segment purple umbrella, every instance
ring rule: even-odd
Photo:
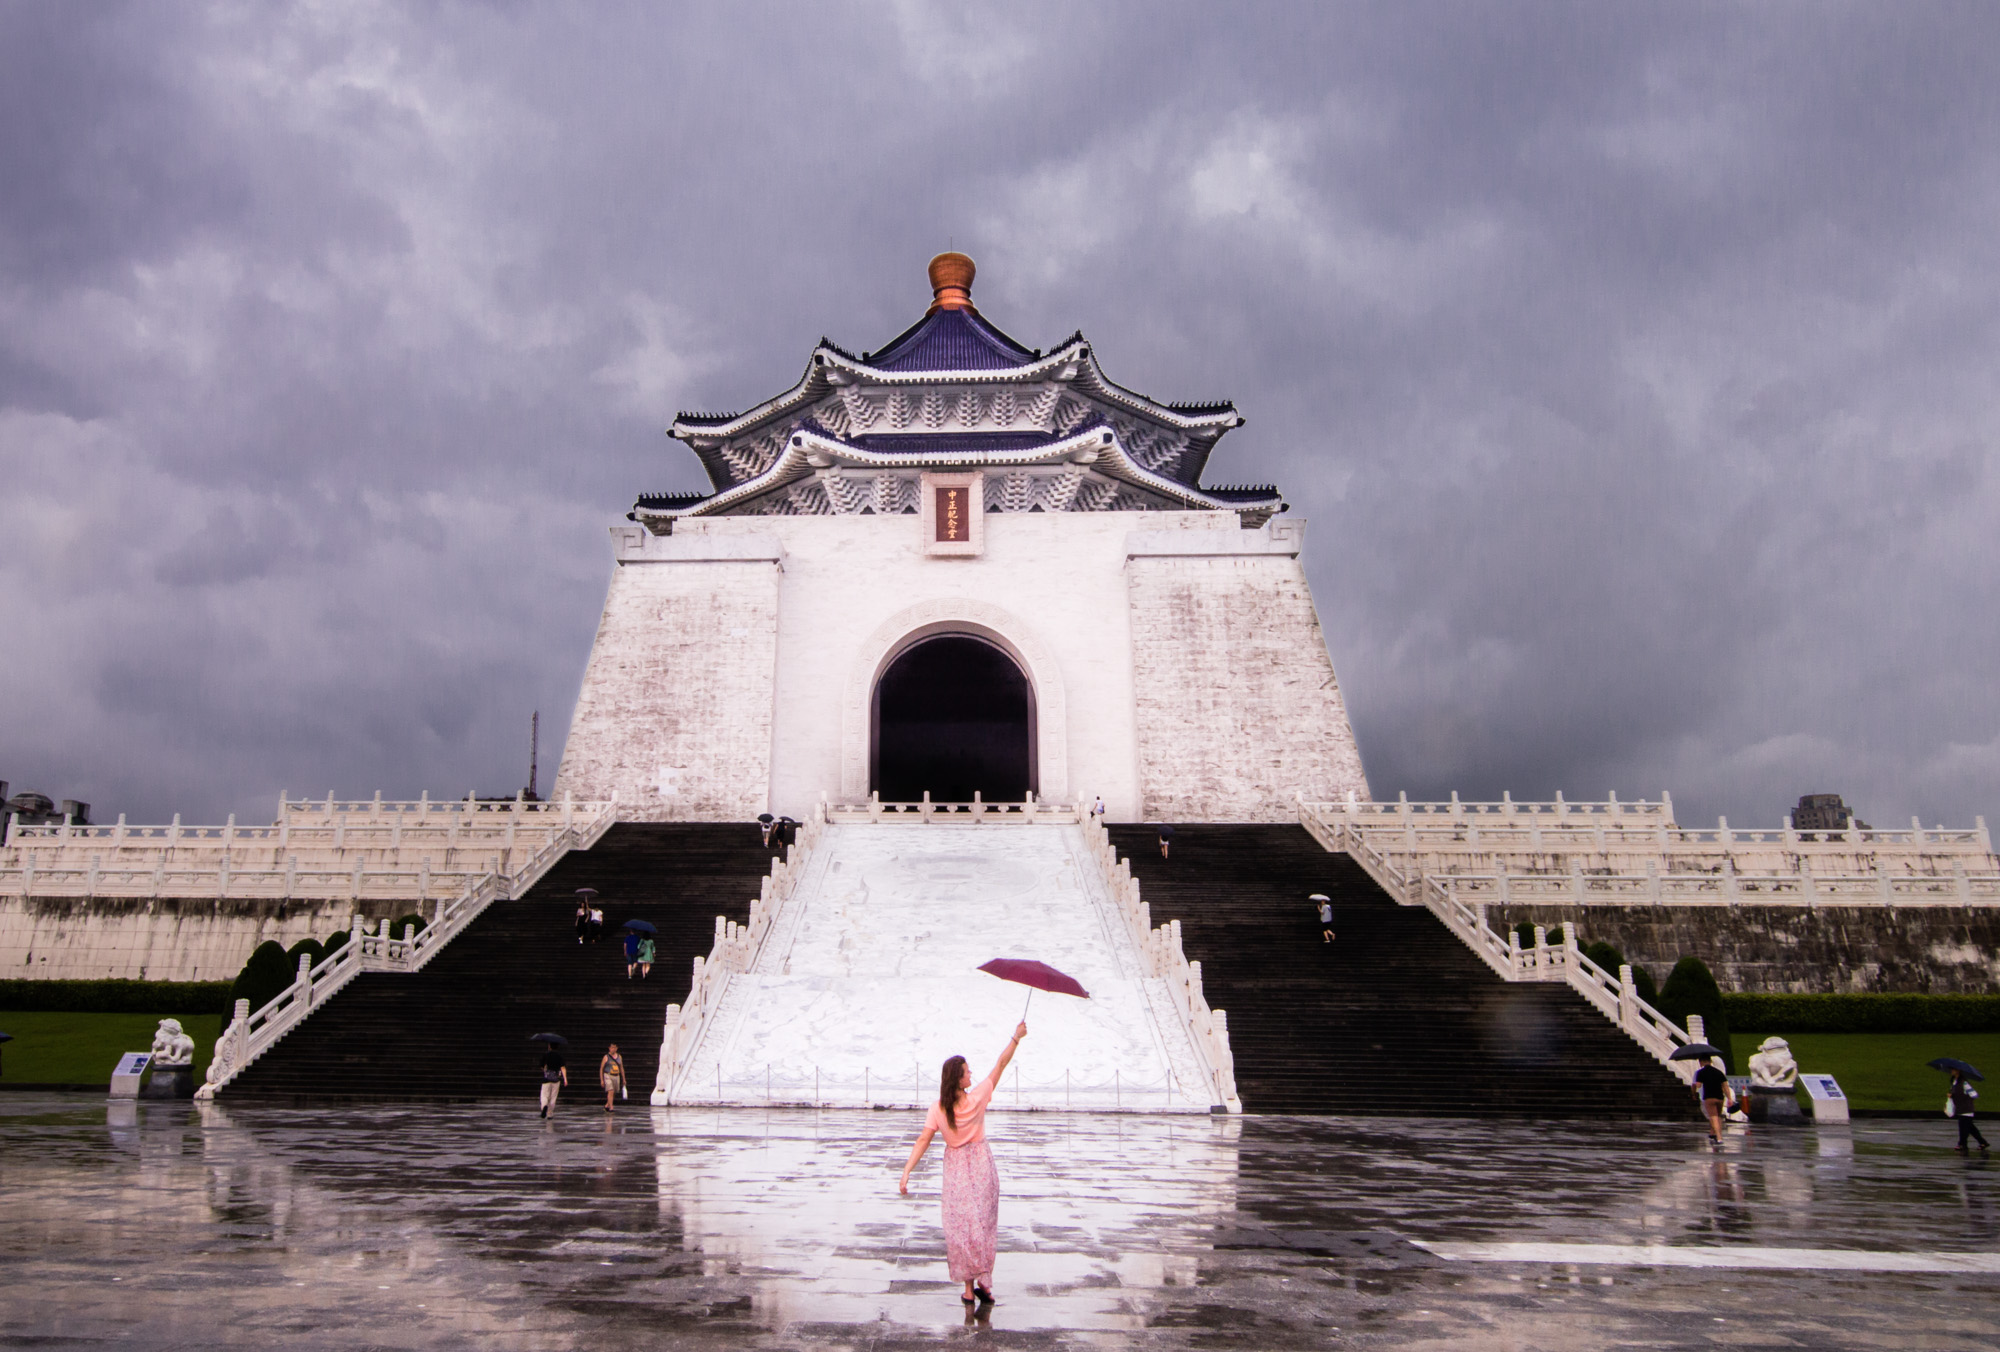
[[[1003,979],[1030,987],[1029,1004],[1034,990],[1040,990],[1071,995],[1081,998],[1089,998],[1088,992],[1073,978],[1039,961],[1020,959],[993,959],[976,969]],[[1024,1003],[1023,1020],[1028,1009]]]

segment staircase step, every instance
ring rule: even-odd
[[[519,1097],[531,1103],[539,1087],[538,1049],[526,1039],[538,1032],[558,1032],[569,1039],[570,1095],[597,1096],[595,1066],[610,1042],[619,1042],[636,1102],[653,1087],[666,1005],[686,1000],[693,957],[709,953],[717,914],[742,923],[779,848],[764,846],[756,824],[626,823],[614,826],[592,849],[567,855],[523,898],[495,903],[421,970],[413,974],[362,973],[223,1089],[224,1099],[422,1098]],[[619,926],[633,918],[655,924],[656,961],[649,979],[627,979]],[[574,930],[575,890],[596,887],[607,930],[597,943],[578,944]]]
[[[1156,925],[1179,919],[1186,956],[1201,962],[1204,991],[1211,1007],[1227,1011],[1239,1091],[1248,1111],[1341,1114],[1692,1118],[1696,1108],[1682,1083],[1566,985],[1504,982],[1425,908],[1399,906],[1347,855],[1329,853],[1297,825],[1177,825],[1167,859],[1160,857],[1156,827],[1110,827],[1112,842],[1129,860]],[[1332,898],[1336,941],[1326,944],[1310,896],[1318,892]]]

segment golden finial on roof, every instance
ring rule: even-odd
[[[934,295],[931,311],[942,309],[958,309],[977,310],[970,300],[970,293],[976,270],[974,262],[968,255],[953,251],[938,254],[929,263],[928,274]]]

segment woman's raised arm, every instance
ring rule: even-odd
[[[1018,1024],[1013,1037],[1000,1055],[986,1079],[996,1085],[1001,1075],[1011,1060],[1020,1042],[1027,1034],[1027,1025],[1023,1022]]]

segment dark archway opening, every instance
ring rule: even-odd
[[[878,680],[874,696],[871,783],[883,801],[917,801],[927,791],[933,801],[968,802],[976,791],[984,801],[1022,801],[1034,787],[1034,702],[1028,679],[1009,655],[988,641],[965,635],[948,635],[919,641],[896,658]]]

